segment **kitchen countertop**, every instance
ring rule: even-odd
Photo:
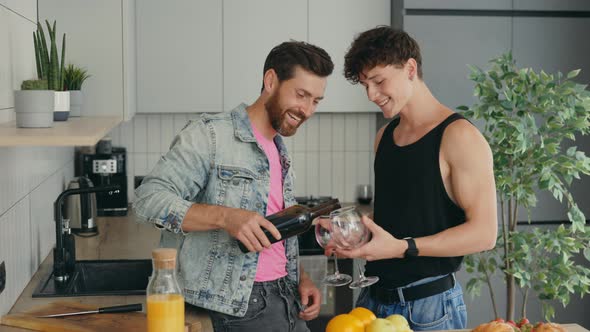
[[[135,222],[131,210],[129,215],[124,217],[97,217],[97,223],[100,234],[94,237],[86,238],[76,237],[76,255],[79,260],[103,259],[151,259],[151,249],[158,247],[160,231],[150,225],[146,225]],[[52,254],[50,253],[40,266],[35,274],[9,312],[12,314],[27,311],[34,307],[44,305],[54,301],[73,301],[98,306],[104,306],[135,303],[143,303],[145,312],[145,296],[96,296],[57,298],[32,298],[32,293],[42,277],[46,275],[52,268]],[[187,311],[187,320],[201,323],[201,332],[214,332],[208,316],[197,308],[191,306]],[[564,324],[568,332],[590,332],[577,324]],[[0,332],[25,332],[31,330],[0,325]],[[359,211],[363,214],[368,214],[372,212],[373,205],[359,205]],[[353,203],[343,203],[343,206],[353,205]],[[455,330],[459,331],[471,331],[469,330]]]
[[[146,225],[135,222],[131,211],[127,217],[100,217],[96,219],[99,231],[99,236],[84,238],[76,236],[76,255],[78,260],[109,259],[151,259],[151,249],[158,247],[160,231],[150,225]],[[125,296],[92,296],[72,297],[32,298],[32,293],[39,282],[52,268],[53,257],[51,252],[40,266],[9,312],[11,314],[27,311],[34,307],[41,306],[56,301],[71,301],[103,307],[104,306],[137,303],[142,303],[145,311],[145,295]],[[194,306],[187,308],[186,320],[201,323],[201,332],[214,332],[208,315]],[[30,331],[31,330],[0,325],[0,332]]]
[[[146,225],[135,222],[131,208],[129,214],[123,217],[97,217],[97,223],[99,231],[99,236],[86,238],[76,236],[76,256],[78,260],[136,259],[151,259],[151,249],[158,247],[160,231],[151,225]],[[52,268],[53,257],[51,252],[42,263],[9,312],[11,314],[27,311],[34,307],[40,306],[56,301],[73,301],[81,303],[94,305],[98,307],[134,303],[143,303],[145,313],[145,296],[90,296],[72,297],[32,298],[32,293],[40,281]],[[202,332],[213,331],[210,320],[206,314],[194,306],[187,313],[187,318],[201,323]],[[24,329],[0,325],[0,332],[31,331]],[[373,205],[358,205],[359,211],[363,214],[371,214]],[[342,203],[343,206],[356,205],[353,203]]]

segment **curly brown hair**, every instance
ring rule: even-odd
[[[418,78],[422,79],[422,62],[420,48],[417,42],[405,32],[401,30],[394,29],[388,26],[379,26],[373,29],[368,30],[358,35],[352,43],[345,56],[344,71],[345,78],[354,84],[359,83],[359,76],[364,70],[371,69],[378,65],[398,65],[403,66],[412,57],[417,63]]]
[[[297,66],[320,77],[327,77],[333,72],[334,65],[328,53],[323,49],[315,45],[300,41],[294,41],[290,41],[281,43],[273,48],[268,55],[265,61],[263,73],[270,69],[274,69],[277,75],[279,82],[293,78],[295,69]],[[265,88],[263,82],[261,91]]]

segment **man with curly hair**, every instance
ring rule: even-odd
[[[477,128],[461,116],[439,102],[432,94],[423,79],[421,54],[418,43],[405,32],[387,27],[378,27],[362,33],[354,40],[345,57],[345,77],[354,84],[359,83],[366,89],[367,97],[380,108],[386,118],[395,118],[377,132],[375,144],[375,198],[373,220],[363,216],[363,221],[372,233],[372,240],[360,248],[352,250],[337,250],[338,256],[363,258],[367,260],[366,275],[379,276],[379,282],[362,290],[356,305],[371,309],[381,318],[395,313],[405,316],[413,330],[465,329],[467,316],[461,286],[456,282],[454,274],[460,267],[462,256],[494,248],[497,234],[497,215],[492,153],[488,144]]]

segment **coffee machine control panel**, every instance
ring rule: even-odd
[[[93,173],[98,174],[112,174],[117,173],[117,160],[115,159],[110,159],[106,160],[93,160]]]

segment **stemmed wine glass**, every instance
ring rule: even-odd
[[[361,220],[361,216],[354,206],[351,206],[332,211],[330,215],[332,230],[331,234],[336,246],[342,249],[352,249],[360,247],[369,241],[370,233]],[[378,282],[379,278],[375,276],[366,277],[364,274],[364,269],[359,266],[359,279],[353,282],[348,286],[352,289],[366,287]]]
[[[315,236],[318,243],[322,248],[326,248],[330,244],[332,244],[331,233],[331,223],[329,217],[318,217],[318,222],[315,226]],[[322,282],[327,285],[332,286],[342,286],[347,284],[352,281],[352,277],[347,274],[341,274],[339,271],[337,257],[334,251],[332,254],[334,258],[335,266],[335,270],[334,274],[326,275]]]

